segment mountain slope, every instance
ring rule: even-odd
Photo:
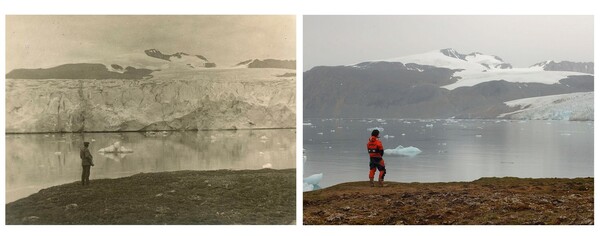
[[[382,117],[405,118],[495,118],[500,114],[511,112],[517,108],[507,106],[504,102],[523,98],[579,92],[593,92],[593,74],[567,71],[547,71],[540,68],[514,68],[497,56],[486,55],[481,53],[462,54],[450,49],[445,49],[420,54],[384,60],[364,62],[352,65],[328,67],[326,66],[316,67],[304,73],[304,113],[306,117]]]

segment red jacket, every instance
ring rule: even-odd
[[[375,136],[371,136],[367,144],[367,149],[370,157],[373,158],[380,158],[383,156],[384,150],[383,146],[380,140]]]

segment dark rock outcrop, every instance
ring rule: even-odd
[[[153,71],[148,69],[137,69],[133,67],[126,67],[124,73],[109,71],[105,65],[99,64],[80,63],[78,64],[67,64],[45,69],[16,69],[6,74],[6,78],[11,79],[140,79],[149,77]],[[110,66],[116,69],[123,67],[114,64]]]

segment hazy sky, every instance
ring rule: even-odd
[[[295,30],[295,16],[6,16],[6,54],[7,72],[16,68],[43,68],[71,62],[92,59],[108,59],[117,55],[141,53],[146,49],[155,48],[167,54],[178,52],[203,55],[220,66],[229,66],[245,60],[254,58],[295,59],[296,49]]]
[[[548,60],[563,61],[561,60],[593,62],[593,16],[304,16],[303,52],[304,70],[320,65],[341,65],[352,64],[369,60],[385,59],[421,53],[444,48],[453,48],[463,54],[478,52],[495,55],[516,67],[527,67],[538,62]]]

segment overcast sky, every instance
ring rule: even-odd
[[[563,61],[561,60],[593,62],[593,16],[304,16],[303,50],[304,70],[320,65],[346,65],[370,60],[385,59],[421,53],[444,48],[453,48],[464,55],[473,52],[496,55],[516,67],[527,67],[538,62],[548,60]]]
[[[295,31],[295,16],[6,16],[6,54],[7,72],[16,68],[43,68],[90,59],[108,59],[116,55],[142,53],[146,49],[154,48],[168,54],[179,52],[202,55],[221,66],[229,66],[251,58],[295,59],[296,48]]]

